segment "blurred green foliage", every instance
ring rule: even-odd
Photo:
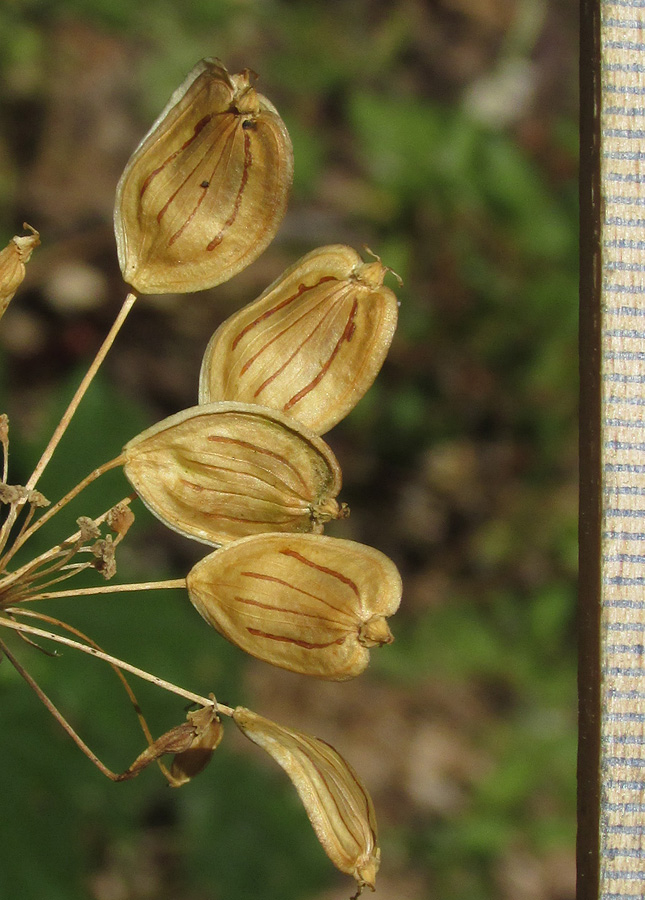
[[[324,240],[367,240],[404,280],[398,338],[379,381],[338,430],[339,441],[364,457],[346,484],[361,526],[361,506],[372,522],[362,540],[378,534],[412,583],[427,571],[442,571],[448,584],[438,602],[428,593],[397,617],[395,645],[375,655],[371,677],[411,694],[432,680],[469,688],[488,699],[491,715],[472,724],[466,737],[491,763],[470,787],[467,808],[452,815],[414,811],[383,830],[384,848],[412,871],[427,873],[426,896],[473,900],[502,897],[496,877],[498,862],[519,846],[539,858],[559,846],[572,852],[574,838],[575,694],[574,642],[577,254],[576,250],[575,121],[565,107],[547,121],[546,154],[533,153],[512,129],[483,124],[454,98],[425,89],[425,74],[408,61],[418,52],[412,5],[391,5],[386,15],[378,4],[233,0],[172,2],[117,0],[6,0],[0,7],[0,78],[13,104],[45,90],[48,56],[54,29],[75,20],[91,22],[132,46],[141,122],[151,121],[198,57],[244,58],[273,87],[293,138],[296,163],[293,205],[321,211]],[[285,778],[223,747],[208,770],[190,786],[170,793],[154,771],[118,787],[102,781],[5,662],[0,667],[3,718],[0,838],[0,900],[77,900],[98,895],[88,873],[113,866],[130,878],[131,897],[148,897],[135,875],[146,834],[159,841],[164,888],[155,887],[154,900],[261,896],[263,900],[294,900],[320,892],[335,879]],[[114,653],[203,694],[215,687],[222,702],[243,703],[241,654],[203,626],[180,592],[46,604]],[[118,770],[142,749],[136,721],[108,668],[66,651],[53,660],[12,642],[34,675],[101,757]],[[101,377],[87,397],[42,483],[46,495],[56,499],[151,421],[146,407]],[[35,435],[12,434],[13,475],[24,480],[80,376],[75,371],[49,387],[48,412]],[[434,542],[424,531],[395,534],[409,519],[392,511],[405,483],[428,497],[445,528]],[[427,476],[437,446],[468,446],[481,463],[472,482],[458,471],[455,488]],[[19,215],[19,163],[4,152],[0,173],[0,232],[9,238]],[[119,577],[125,581],[151,577],[137,551],[159,527],[140,512],[120,557]],[[76,515],[97,514],[129,491],[123,477],[111,472],[61,521],[70,532]],[[136,685],[154,732],[181,720],[182,706],[160,692]],[[49,529],[33,542],[42,551],[62,535]],[[177,577],[177,573],[157,557],[154,578]],[[13,412],[4,363],[1,408]],[[499,446],[509,449],[503,463],[485,460]],[[293,255],[311,249],[292,237]],[[117,858],[103,858],[107,845]]]

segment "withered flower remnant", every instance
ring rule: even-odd
[[[29,260],[34,249],[40,245],[40,237],[38,232],[25,222],[22,227],[32,233],[25,235],[15,235],[9,243],[0,253],[0,318],[4,313],[16,291],[24,279],[26,274],[25,265]]]
[[[169,527],[189,537],[216,546],[250,535],[269,531],[320,532],[325,521],[344,516],[347,510],[335,500],[341,486],[341,471],[335,456],[324,441],[291,419],[274,411],[250,404],[232,403],[214,403],[191,408],[165,419],[135,437],[124,448],[124,472],[146,506]]]
[[[190,744],[176,753],[170,766],[171,786],[179,787],[186,783],[202,771],[209,763],[215,750],[219,745],[223,736],[223,728],[214,706],[201,708],[187,713],[188,724],[192,727],[193,731]]]
[[[380,863],[376,818],[371,797],[353,769],[334,748],[322,740],[277,724],[243,707],[237,707],[233,714],[234,721],[245,735],[268,753],[285,771],[295,786],[320,843],[330,859],[339,870],[354,877],[358,884],[359,892],[367,885],[374,891],[375,879]]]
[[[372,384],[382,365],[392,340],[397,322],[398,302],[394,293],[382,283],[389,269],[378,259],[365,263],[356,251],[345,245],[330,245],[310,252],[283,273],[260,297],[224,322],[212,337],[204,356],[200,377],[199,401],[232,400],[260,403],[291,415],[318,434],[326,432],[352,409]]]
[[[333,680],[345,680],[360,674],[368,664],[370,648],[393,641],[385,618],[397,611],[401,597],[401,580],[395,565],[380,551],[354,541],[313,534],[263,534],[238,540],[200,560],[187,575],[187,587],[191,601],[208,623],[246,652],[271,664],[300,673]]]
[[[141,293],[189,292],[210,288],[230,278],[256,259],[272,240],[283,217],[293,174],[293,153],[287,129],[272,103],[252,87],[250,69],[231,76],[218,60],[204,59],[188,75],[127,163],[117,189],[114,220],[119,260],[124,280]]]

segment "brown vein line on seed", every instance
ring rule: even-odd
[[[313,619],[328,624],[336,625],[341,628],[346,628],[345,624],[339,621],[313,613],[309,613],[292,608],[278,607],[272,604],[267,604],[248,598],[235,595],[233,599],[243,604],[252,605],[260,608],[278,612],[283,612],[289,614]]]
[[[242,176],[231,214],[222,227],[219,233],[207,244],[206,248],[209,252],[213,250],[222,242],[224,231],[232,226],[239,211],[242,199],[242,194],[248,180],[249,170],[252,163],[251,145],[249,133],[244,133],[244,162]]]
[[[278,551],[287,556],[291,557],[308,566],[336,578],[349,587],[360,600],[360,593],[354,581],[338,572],[330,568],[318,564],[306,558],[296,551],[288,549]]]
[[[344,798],[344,792],[339,786],[338,780],[335,777],[333,786],[335,790],[331,787],[328,779],[325,774],[318,766],[310,748],[310,744],[304,739],[305,746],[300,750],[307,758],[318,774],[325,786],[335,805],[337,811],[347,830],[350,834],[357,845],[361,846],[360,835],[358,838],[348,822],[343,810],[337,799],[338,795]],[[332,758],[333,764],[326,760],[333,771],[337,766],[336,758],[338,755],[334,748],[325,741],[321,739],[317,739],[320,743],[324,745],[333,752]],[[362,788],[360,792],[364,795]],[[370,831],[373,832],[370,825]],[[340,771],[344,772],[344,768]]]
[[[304,649],[324,649],[331,646],[343,643],[345,637],[340,638],[326,643],[315,643],[307,642],[302,640],[284,636],[271,634],[247,626],[246,630],[254,636],[261,637],[279,642],[290,643],[301,647]]]
[[[328,625],[336,625],[340,628],[346,628],[344,623],[313,613],[308,613],[294,608],[284,607],[280,607],[273,604],[268,604],[261,601],[250,598],[234,595],[233,599],[241,604],[253,606],[274,612],[280,612],[299,617],[303,617],[310,618]]]
[[[260,497],[255,497],[247,493],[246,495],[232,494],[237,497],[244,496],[246,501],[256,505],[260,503],[294,510],[297,517],[304,516],[307,511],[302,505],[296,504],[292,506],[278,500],[267,499]],[[218,496],[230,496],[231,492],[222,490],[217,486],[213,487],[197,484],[188,480],[179,478],[178,481],[179,484],[197,494],[206,493],[212,494]],[[266,483],[260,482],[264,485]]]
[[[327,302],[328,297],[323,297],[312,307],[304,311],[292,321],[288,323],[285,327],[259,349],[254,355],[250,357],[242,367],[239,374],[243,375],[259,356],[273,344],[277,340],[281,338],[291,329],[297,326],[301,321],[309,316],[313,313],[322,305]]]
[[[252,462],[253,469],[258,470],[263,474],[257,474],[253,471],[208,463],[201,460],[196,460],[201,470],[213,472],[229,473],[242,479],[252,479],[260,483],[264,487],[280,490],[280,485],[287,486],[296,499],[309,504],[311,500],[309,489],[305,483],[305,493],[299,493],[294,487],[287,485],[284,479],[265,466],[261,466],[257,461]],[[228,491],[224,490],[219,486],[211,488],[207,488],[203,486],[193,485],[195,490],[208,490],[223,494],[230,494],[234,496],[240,496],[239,492]],[[192,483],[187,480],[180,480],[188,486]],[[236,459],[235,462],[247,462],[242,459]],[[247,492],[242,492],[242,496],[249,496]],[[194,463],[194,459],[188,458],[189,462]],[[223,454],[224,459],[229,458]],[[283,506],[288,504],[282,502]]]
[[[160,224],[163,216],[179,192],[192,177],[197,169],[203,162],[203,157],[196,164],[189,174],[188,173],[184,179],[174,192],[158,214],[157,217],[157,223]],[[217,140],[215,140],[207,151],[205,155],[210,154]],[[169,243],[173,243],[177,236],[176,235],[171,238]],[[205,195],[202,195],[199,202],[200,204]],[[207,182],[205,186],[209,186]]]
[[[205,190],[200,196],[192,211],[184,223],[172,236],[169,240],[169,246],[173,244],[181,235],[185,229],[190,223],[207,195]],[[229,135],[223,136],[223,145],[222,150],[217,160],[214,165],[208,180],[208,186],[209,186],[215,174],[216,168],[220,163],[226,152],[228,145],[235,137],[234,131]],[[158,216],[158,222],[159,220],[179,191],[186,183],[203,160],[203,157],[195,167],[191,173],[178,188]],[[219,135],[215,134],[215,139],[211,145],[210,153],[217,142]]]
[[[317,287],[324,282],[332,280],[337,280],[335,276],[324,276],[313,285],[300,284],[296,293],[288,297],[273,307],[263,313],[254,320],[245,326],[234,339],[231,346],[233,351],[238,343],[247,332],[298,298],[304,293]]]
[[[334,748],[320,737],[318,741],[331,751],[326,759],[334,776],[334,784],[337,795],[344,800],[346,792],[343,783],[345,774],[349,774],[356,785],[365,803],[365,816],[371,837],[374,846],[377,842],[377,837],[370,821],[369,810],[369,803],[366,792],[349,766],[339,767],[338,755]],[[336,807],[348,830],[357,844],[361,847],[361,841],[352,830],[336,799]],[[329,792],[334,793],[325,780]],[[357,815],[352,815],[352,820],[358,819]],[[352,807],[348,804],[350,812]]]
[[[175,191],[157,216],[157,222],[161,225],[161,220],[164,214],[181,189],[191,179],[206,157],[210,156],[218,140],[219,136],[216,129],[214,139],[202,157],[197,162]],[[216,168],[224,153],[224,149],[223,147],[215,166]],[[204,186],[209,187],[211,181],[206,181],[201,183],[200,187]],[[205,195],[203,193],[199,202],[203,200]],[[171,239],[171,243],[175,240],[176,235]]]
[[[345,330],[337,342],[330,356],[316,377],[307,385],[298,392],[284,405],[283,411],[287,412],[289,410],[307,394],[317,386],[329,369],[343,342],[349,342],[351,339],[355,330],[355,317],[359,301],[355,299],[346,324]]]
[[[342,615],[346,615],[349,620],[353,622],[353,617],[345,612],[343,609],[336,606],[328,601],[301,588],[275,576],[266,575],[266,574],[243,571],[240,575],[263,580],[278,583],[295,591],[318,601],[330,608],[338,612]]]
[[[140,199],[153,179],[157,175],[195,140],[201,131],[213,118],[213,114],[208,114],[201,119],[194,127],[194,133],[182,146],[175,151],[157,168],[150,173],[144,181],[140,191]]]
[[[376,845],[378,838],[370,820],[370,801],[365,789],[359,781],[353,770],[347,765],[346,771],[351,777],[365,803],[365,814],[367,822],[372,838],[373,844]],[[335,763],[335,756],[338,752],[327,742],[319,738],[320,743],[324,744],[331,752]]]
[[[295,349],[282,365],[259,386],[254,393],[254,397],[258,397],[261,392],[277,377],[281,374],[300,352],[304,346],[312,340],[321,327],[326,318],[332,314],[338,304],[342,303],[342,299],[333,302],[331,307],[326,311],[322,317],[314,326],[311,332],[297,345]]]
[[[266,455],[284,464],[298,479],[306,491],[307,485],[302,476],[295,466],[287,459],[283,456],[267,449],[239,439],[230,438],[214,435],[209,435],[207,439],[209,442],[226,443],[230,443],[251,450],[255,453]]]

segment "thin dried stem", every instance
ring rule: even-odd
[[[40,459],[28,481],[26,486],[28,490],[32,490],[42,475],[81,401],[99,369],[137,298],[135,293],[129,292],[111,328],[63,415]],[[0,549],[5,546],[8,536],[16,520],[20,508],[24,504],[17,504],[11,508],[8,516],[0,530]]]
[[[58,444],[66,430],[76,410],[112,345],[129,312],[137,298],[135,293],[129,292],[110,330],[77,390],[66,411],[61,419],[26,486],[29,489],[33,489],[46,467]]]
[[[19,632],[50,640],[63,645],[71,647],[99,659],[150,682],[163,689],[189,700],[191,702],[204,707],[213,705],[213,700],[184,689],[111,655],[87,645],[54,633],[0,616],[0,626]],[[216,710],[227,716],[232,716],[234,708],[216,703]],[[21,609],[11,608],[6,611],[12,615],[21,615]]]
[[[45,592],[29,597],[24,601],[27,602],[57,598],[77,597],[125,592],[132,592],[167,589],[186,589],[186,578],[161,581],[125,584],[117,584],[85,588],[74,589],[67,591],[57,591]]]
[[[26,542],[37,531],[57,513],[77,496],[88,486],[102,475],[122,464],[123,456],[119,455],[93,470],[63,497],[53,505],[30,527],[19,535],[3,558],[0,562],[0,567],[4,568],[7,563]]]
[[[101,772],[112,781],[117,781],[121,780],[118,775],[108,768],[93,752],[73,728],[64,716],[40,687],[33,677],[29,674],[13,655],[4,642],[0,639],[0,651],[9,661],[16,670],[32,689],[46,708],[80,749]]]
[[[0,592],[5,595],[11,585],[24,578],[28,577],[29,573],[34,572],[50,559],[55,559],[60,553],[65,553],[76,544],[81,535],[80,529],[64,541],[35,558],[0,580]],[[112,508],[93,520],[94,526],[100,526],[110,514]],[[128,496],[121,501],[121,505],[128,505],[134,497]],[[0,572],[3,564],[5,560],[0,560]]]

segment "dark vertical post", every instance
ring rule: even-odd
[[[601,597],[601,332],[601,266],[600,111],[601,107],[600,0],[581,0],[580,63],[580,319],[579,343],[580,363],[580,495],[579,518],[579,700],[577,900],[599,900],[600,756],[600,619]]]

